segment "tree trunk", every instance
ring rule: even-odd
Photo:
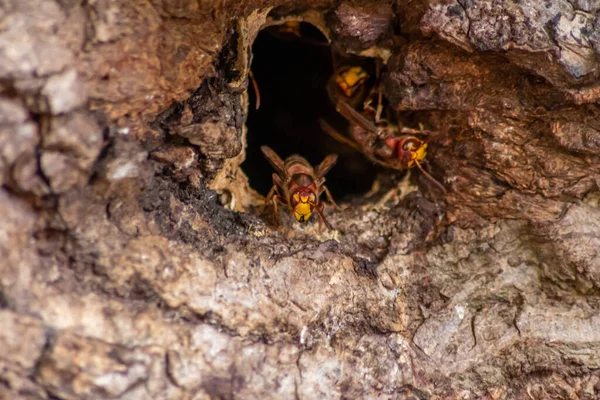
[[[600,156],[600,6],[597,2],[458,0],[341,3],[327,0],[220,1],[198,0],[0,0],[0,365],[0,398],[13,399],[331,399],[600,399]],[[428,144],[428,170],[449,192],[444,195],[415,168],[408,177],[389,169],[379,170],[380,191],[372,196],[350,195],[340,199],[341,209],[326,212],[335,231],[320,231],[316,222],[300,225],[282,208],[279,222],[267,211],[259,216],[262,197],[252,188],[241,167],[252,134],[245,125],[252,93],[248,80],[253,44],[260,30],[290,20],[305,21],[318,28],[336,52],[383,62],[383,95],[398,120],[438,133]],[[326,139],[309,142],[318,149]]]

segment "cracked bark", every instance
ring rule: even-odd
[[[491,0],[398,2],[391,8],[375,2],[361,4],[320,1],[174,2],[11,0],[0,2],[0,275],[0,397],[41,399],[120,398],[126,399],[293,398],[499,399],[538,398],[597,399],[600,395],[600,195],[600,140],[598,70],[600,7],[588,1],[502,2]],[[359,199],[349,200],[343,210],[329,214],[338,236],[295,225],[291,240],[255,215],[258,198],[238,167],[244,156],[248,48],[269,13],[281,16],[295,15],[329,30],[334,46],[348,51],[390,55],[384,77],[386,97],[400,116],[409,112],[430,129],[445,133],[430,145],[431,172],[450,190],[443,198],[417,175],[418,190],[384,207]]]

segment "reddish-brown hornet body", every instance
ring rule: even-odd
[[[372,161],[385,167],[399,170],[403,170],[417,166],[428,179],[444,192],[446,192],[445,188],[434,178],[422,168],[421,163],[425,160],[428,140],[422,140],[415,135],[423,134],[423,131],[392,125],[380,117],[382,110],[381,102],[382,98],[379,86],[369,92],[364,100],[362,112],[357,111],[347,100],[351,101],[353,105],[357,103],[356,99],[349,96],[345,96],[346,92],[352,94],[359,93],[357,89],[347,90],[342,84],[339,91],[328,90],[329,95],[337,110],[350,123],[349,136],[342,135],[324,121],[321,121],[321,126],[324,131],[337,140],[352,147],[361,152]],[[359,72],[355,72],[354,76],[359,76],[363,79],[353,79],[350,83],[363,86],[364,78]],[[343,80],[338,77],[336,81]],[[347,78],[344,83],[348,83]]]
[[[325,217],[323,211],[324,204],[319,199],[323,191],[332,205],[336,206],[328,189],[324,184],[325,180],[324,176],[333,166],[337,160],[337,155],[329,155],[314,169],[307,160],[298,155],[292,155],[284,161],[271,149],[265,145],[260,148],[267,159],[277,172],[272,175],[273,185],[265,200],[265,206],[271,201],[277,214],[277,202],[287,205],[298,222],[306,222],[315,210],[319,215],[321,220],[329,229],[333,229]]]

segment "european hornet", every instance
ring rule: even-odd
[[[273,26],[272,29],[278,33],[282,34],[286,34],[295,36],[298,38],[302,38],[300,21],[294,20],[290,20],[284,22],[281,24]]]
[[[344,97],[348,103],[355,107],[359,106],[365,96],[365,82],[369,76],[365,69],[359,66],[343,66],[334,73],[327,83],[327,91],[331,101],[335,104],[340,97]]]
[[[315,36],[316,30],[321,35],[323,34],[310,23],[305,23],[298,20],[289,20],[279,24],[268,26],[269,32],[279,39],[286,40],[300,40],[307,44],[321,46],[329,45],[326,41],[321,41],[310,36]]]
[[[382,101],[382,93],[379,83],[365,96],[364,82],[368,77],[367,73],[360,67],[346,67],[337,71],[329,81],[327,91],[338,112],[350,123],[349,137],[342,135],[324,121],[320,121],[322,129],[336,140],[349,146],[362,153],[370,160],[385,167],[400,170],[404,170],[417,166],[426,177],[446,194],[446,188],[422,168],[422,164],[426,156],[426,151],[429,140],[422,140],[414,135],[424,135],[426,131],[391,125],[381,115],[383,110]],[[356,110],[362,100],[362,113]]]
[[[329,155],[314,169],[307,160],[298,155],[289,156],[284,162],[271,148],[262,145],[261,150],[269,162],[277,172],[272,174],[273,186],[266,197],[262,212],[267,203],[271,202],[277,215],[277,202],[287,205],[298,222],[307,222],[315,209],[320,217],[320,226],[322,221],[329,230],[333,229],[325,217],[323,211],[324,203],[320,202],[319,197],[324,191],[331,205],[337,208],[329,190],[324,184],[325,180],[324,175],[335,165],[338,156],[334,154]]]

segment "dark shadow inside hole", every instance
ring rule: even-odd
[[[260,89],[261,103],[259,110],[255,110],[255,96],[250,88],[250,103],[248,120],[247,157],[241,167],[248,176],[253,188],[265,196],[271,187],[273,169],[265,159],[260,149],[263,144],[271,147],[283,159],[293,154],[300,154],[314,166],[318,165],[327,154],[335,153],[339,155],[338,162],[326,176],[328,186],[335,199],[341,200],[345,197],[362,194],[369,190],[379,169],[359,153],[333,139],[323,132],[319,125],[319,118],[325,119],[343,133],[347,126],[344,119],[336,112],[326,93],[326,84],[333,71],[330,47],[321,43],[326,41],[313,25],[302,23],[302,39],[288,35],[274,34],[267,29],[260,32],[253,46],[252,71]]]

